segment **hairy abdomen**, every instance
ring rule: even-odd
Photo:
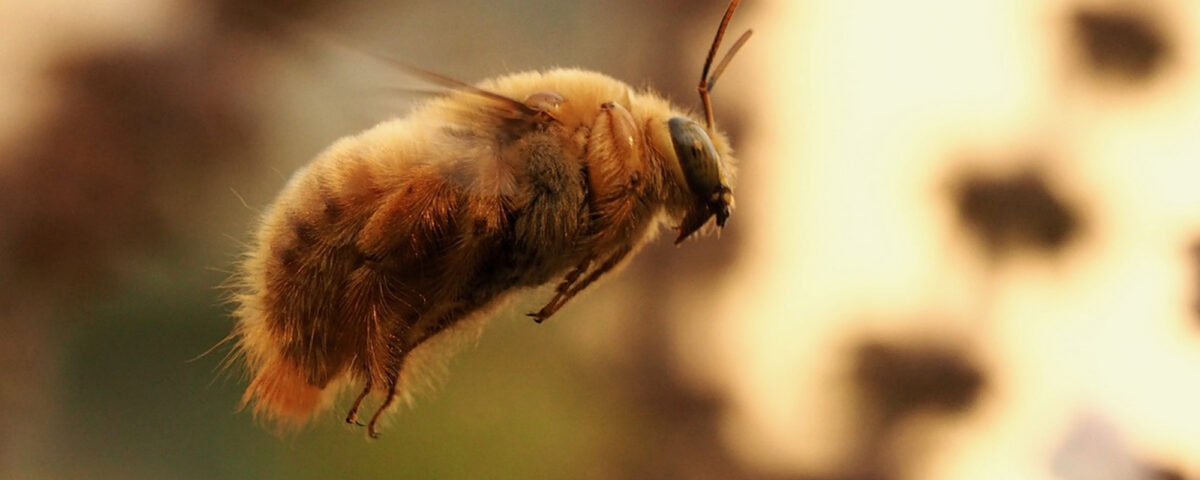
[[[301,422],[327,401],[321,396],[331,382],[343,374],[358,351],[364,350],[368,332],[368,318],[351,312],[362,309],[347,301],[349,292],[368,289],[360,284],[371,281],[355,274],[365,262],[354,245],[355,233],[365,221],[373,194],[369,188],[358,191],[328,184],[328,166],[316,161],[311,167],[298,172],[264,218],[255,240],[256,246],[243,266],[244,286],[236,316],[239,320],[240,348],[245,356],[253,380],[242,400],[258,414],[285,421]]]
[[[422,342],[490,304],[514,287],[539,285],[576,262],[587,230],[586,194],[579,163],[562,158],[557,135],[542,133],[519,138],[501,152],[513,158],[514,171],[507,172],[518,185],[497,196],[496,189],[481,190],[449,173],[458,168],[451,160],[418,162],[408,158],[374,158],[360,149],[358,139],[341,142],[296,176],[270,210],[256,237],[257,245],[242,269],[245,280],[238,310],[240,343],[253,378],[243,400],[258,414],[285,421],[302,422],[324,405],[332,384],[345,375],[380,386],[397,377],[404,357]],[[460,162],[497,162],[495,158],[468,158]]]

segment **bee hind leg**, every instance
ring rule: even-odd
[[[385,385],[386,389],[386,396],[384,400],[375,411],[367,425],[367,433],[370,438],[375,439],[380,437],[377,425],[384,412],[388,410],[396,400],[398,393],[400,375],[408,349],[405,349],[403,353],[392,359],[389,363],[386,369]],[[413,344],[419,344],[419,341]]]
[[[370,438],[376,439],[380,436],[377,425],[385,412],[393,405],[398,396],[400,384],[400,378],[408,353],[446,328],[456,320],[460,318],[464,310],[452,309],[439,315],[423,317],[434,321],[426,323],[418,318],[411,318],[405,324],[404,330],[408,331],[408,336],[395,345],[383,371],[384,375],[383,382],[385,386],[386,394],[384,400],[375,411],[367,425],[367,433]]]
[[[397,379],[389,378],[388,383],[389,384],[387,396],[372,416],[367,426],[367,432],[369,437],[376,440],[380,435],[377,428],[377,424],[382,415],[391,405],[395,400],[397,396],[397,387],[398,383]]]
[[[353,424],[361,427],[366,425],[358,421],[358,413],[362,403],[365,398],[370,392],[372,388],[372,380],[368,377],[364,388],[354,401],[344,421],[349,424]]]

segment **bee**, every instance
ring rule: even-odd
[[[234,294],[236,326],[231,336],[251,378],[242,400],[258,417],[300,426],[325,406],[347,381],[364,384],[345,419],[355,425],[365,397],[377,392],[383,399],[365,426],[370,437],[378,437],[377,421],[402,393],[414,349],[486,313],[515,291],[558,281],[552,299],[531,316],[538,324],[550,318],[575,296],[620,265],[652,238],[664,223],[677,225],[676,245],[696,233],[724,227],[733,207],[733,158],[727,137],[715,129],[709,93],[731,58],[751,34],[747,31],[712,70],[713,60],[739,0],[730,3],[706,58],[698,87],[705,116],[697,120],[650,90],[637,90],[604,74],[568,68],[518,73],[470,85],[427,72],[415,73],[449,89],[403,118],[388,120],[360,134],[340,139],[294,175],[264,215],[238,275]]]

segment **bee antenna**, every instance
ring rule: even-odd
[[[706,89],[710,94],[714,87],[716,81],[724,71],[734,56],[752,35],[754,31],[747,29],[738,39],[724,56],[708,79]]]
[[[714,122],[711,102],[709,91],[711,82],[709,79],[709,72],[716,53],[719,47],[732,16],[740,3],[740,0],[732,0],[727,9],[717,31],[712,45],[705,61],[698,87],[697,86],[705,112],[708,131],[712,131],[714,127]],[[717,73],[719,74],[725,64],[727,64],[727,59],[721,62],[722,66],[718,68]],[[743,35],[743,39],[749,36]],[[745,40],[739,40],[740,44]],[[735,52],[737,47],[735,44]]]

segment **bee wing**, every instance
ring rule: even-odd
[[[539,114],[545,112],[515,99],[493,92],[478,87],[443,75],[406,65],[393,62],[392,63],[409,74],[434,84],[456,91],[468,93],[488,101],[496,108],[496,113],[502,118],[533,121],[540,118]]]

